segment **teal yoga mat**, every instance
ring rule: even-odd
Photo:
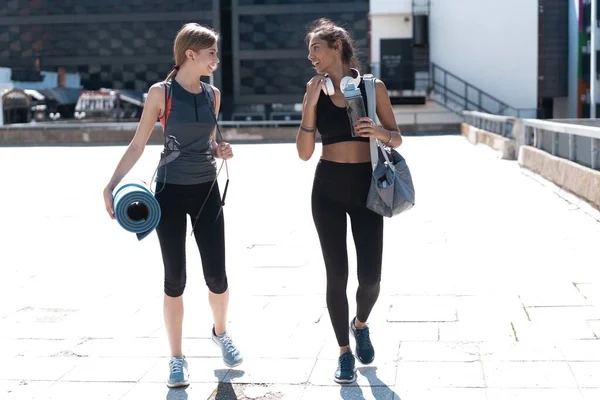
[[[160,205],[151,191],[143,182],[133,182],[124,184],[117,186],[113,192],[113,201],[115,217],[121,227],[129,232],[135,233],[140,241],[147,236],[155,229],[159,222],[161,217],[161,212]]]

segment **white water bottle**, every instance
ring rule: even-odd
[[[346,104],[346,109],[349,119],[351,130],[351,135],[354,137],[358,136],[355,130],[354,126],[359,118],[367,117],[367,115],[363,98],[360,89],[354,86],[354,83],[349,83],[344,90],[344,96]]]

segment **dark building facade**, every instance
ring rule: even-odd
[[[353,34],[360,52],[364,70],[368,69],[368,0],[89,0],[0,0],[0,66],[15,68],[32,68],[35,60],[39,56],[42,71],[64,68],[69,72],[79,72],[84,89],[95,90],[101,87],[145,91],[155,82],[164,79],[173,65],[173,40],[176,33],[184,23],[195,22],[212,27],[221,33],[220,53],[221,65],[214,78],[215,84],[223,91],[224,111],[245,105],[301,102],[306,82],[314,72],[307,58],[307,50],[304,40],[306,29],[310,22],[321,17],[328,17],[345,26]]]

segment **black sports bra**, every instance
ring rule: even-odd
[[[320,134],[322,139],[322,144],[325,145],[341,142],[348,141],[369,142],[369,138],[365,137],[351,137],[352,130],[350,124],[347,112],[345,107],[339,107],[334,104],[330,97],[321,91],[318,101],[316,110],[317,114],[316,123],[316,127]],[[366,94],[364,86],[364,81],[361,79],[359,86],[366,107]]]

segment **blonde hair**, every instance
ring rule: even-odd
[[[215,31],[209,28],[196,23],[186,23],[178,32],[174,41],[174,49],[173,47],[175,65],[173,69],[168,75],[166,79],[168,80],[176,75],[179,68],[185,62],[186,58],[185,52],[188,50],[198,51],[209,48],[215,44],[219,39],[219,34]]]

